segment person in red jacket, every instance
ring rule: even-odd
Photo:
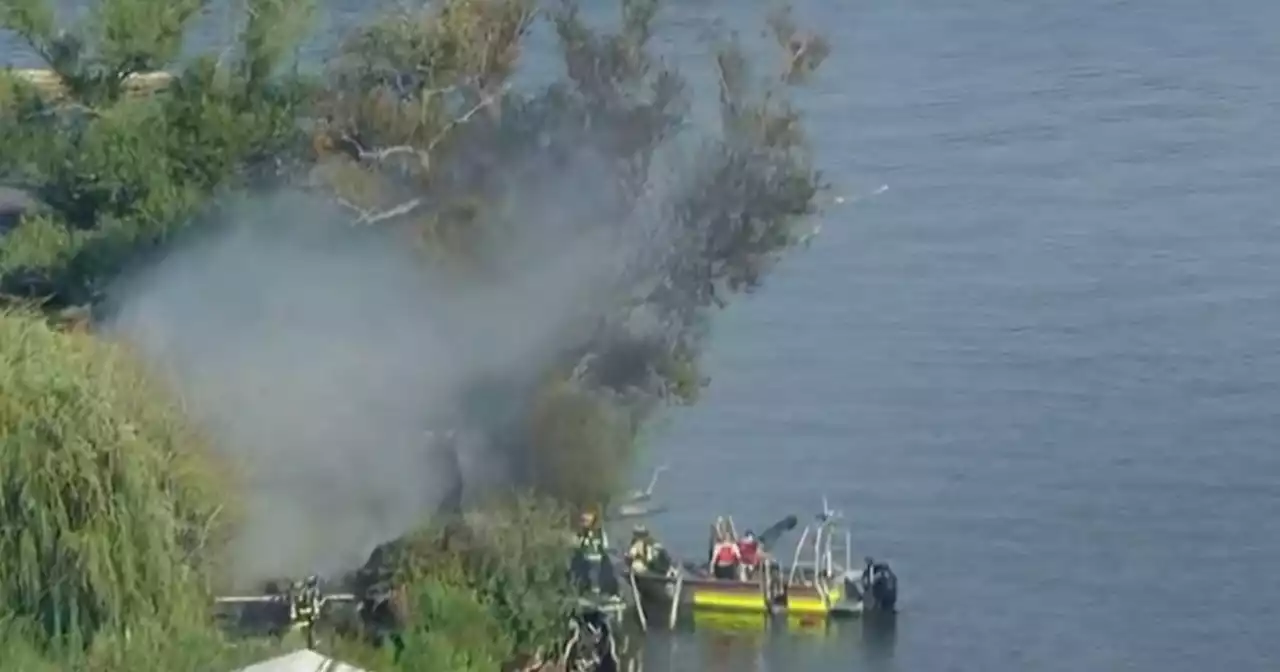
[[[754,575],[759,563],[759,543],[752,531],[748,530],[737,543],[740,561],[743,571],[743,579],[749,579]]]
[[[711,556],[712,574],[716,579],[737,579],[741,556],[738,546],[733,540],[727,537],[721,537],[713,547]]]

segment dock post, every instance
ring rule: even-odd
[[[670,631],[676,628],[683,587],[683,571],[677,572],[677,578],[673,593],[672,601],[669,613],[668,626]]]
[[[635,608],[643,631],[647,632],[647,617],[645,610],[644,603],[641,596],[635,576],[635,572],[633,568],[628,573],[635,603]]]

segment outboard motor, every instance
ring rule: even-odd
[[[887,563],[868,557],[859,582],[860,591],[865,609],[883,612],[893,612],[896,606],[897,594],[897,577]]]
[[[610,620],[604,613],[593,609],[587,609],[574,616],[570,623],[573,636],[569,647],[565,652],[561,664],[567,669],[576,672],[618,672],[620,665],[617,649],[617,645]]]

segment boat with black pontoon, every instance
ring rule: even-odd
[[[803,531],[791,554],[789,565],[782,565],[772,550],[780,538],[799,524],[795,515],[784,518],[759,535],[760,553],[757,562],[734,578],[716,578],[709,563],[668,563],[664,566],[642,572],[624,564],[620,569],[624,583],[632,588],[635,606],[643,612],[666,608],[669,624],[674,625],[678,610],[745,612],[775,615],[841,617],[857,616],[867,611],[891,612],[896,608],[897,578],[887,563],[866,558],[860,570],[853,567],[849,532],[841,515],[828,507],[824,499],[823,509]],[[738,541],[732,518],[725,518],[712,526],[711,541]],[[642,622],[647,621],[647,613],[641,613]]]

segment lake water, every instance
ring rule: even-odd
[[[1280,35],[1280,4],[1245,0],[1220,3],[1014,0],[909,0],[896,2],[810,3],[805,14],[819,19],[838,47],[810,104],[825,166],[848,193],[887,192],[829,214],[812,249],[789,260],[762,293],[733,307],[717,325],[706,401],[676,417],[650,450],[680,467],[662,484],[675,512],[654,523],[677,547],[702,550],[707,521],[721,508],[761,525],[787,511],[811,512],[821,491],[850,515],[860,550],[890,559],[903,581],[902,613],[891,645],[851,637],[827,645],[802,638],[761,650],[759,670],[880,669],[913,670],[1265,670],[1280,660],[1280,523],[1280,110]],[[707,658],[679,669],[707,669],[722,647],[696,646]]]
[[[674,414],[654,437],[648,458],[674,464],[659,488],[672,511],[651,524],[676,551],[702,553],[709,519],[722,511],[761,527],[787,512],[812,513],[822,492],[853,521],[857,550],[890,560],[902,580],[901,616],[893,633],[866,634],[856,625],[835,637],[698,634],[653,642],[649,670],[1269,670],[1280,660],[1280,123],[1280,3],[1258,0],[1136,2],[1124,0],[916,0],[809,3],[800,14],[820,25],[838,47],[806,102],[828,174],[850,196],[890,187],[877,196],[830,211],[812,248],[789,259],[762,292],[731,307],[718,321],[708,366],[714,382],[699,407]],[[688,26],[745,13],[741,2],[681,2],[674,16]]]

